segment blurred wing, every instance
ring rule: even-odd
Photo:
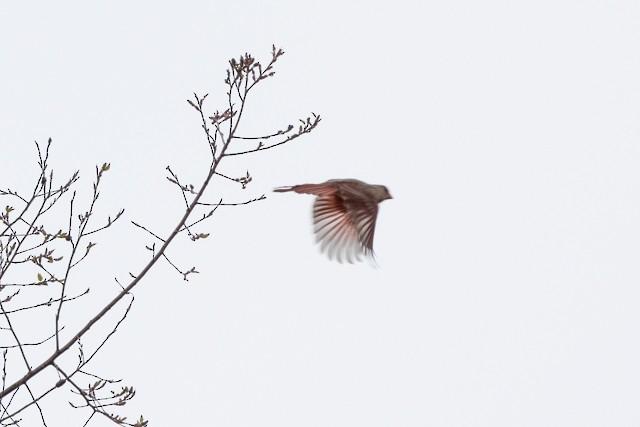
[[[347,202],[336,193],[325,196],[318,196],[315,201],[313,213],[314,219],[314,229],[317,241],[321,244],[321,251],[326,252],[330,259],[337,259],[340,263],[344,260],[350,263],[361,260],[362,255],[373,256],[373,236],[377,212],[377,204],[353,202]]]
[[[369,203],[365,204],[360,204],[349,207],[350,216],[355,229],[357,230],[359,241],[361,245],[361,249],[365,256],[374,255],[373,244],[376,221],[378,212],[378,205],[375,203]]]
[[[373,246],[374,234],[378,211],[378,203],[363,187],[362,183],[349,181],[339,183],[339,193],[348,211],[353,225],[357,231],[362,253],[367,256],[374,256]]]

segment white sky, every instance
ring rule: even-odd
[[[59,179],[80,168],[79,199],[87,201],[95,163],[111,162],[98,209],[102,218],[126,207],[125,220],[100,238],[94,254],[77,274],[74,289],[92,288],[90,297],[67,312],[68,335],[116,290],[112,277],[124,280],[143,266],[151,239],[130,224],[133,219],[166,236],[182,211],[181,197],[164,178],[167,164],[185,181],[195,184],[205,175],[209,162],[197,115],[185,101],[193,92],[210,94],[209,108],[222,108],[226,60],[247,51],[266,62],[273,42],[286,51],[272,78],[253,93],[242,134],[270,133],[314,111],[324,118],[316,131],[281,148],[223,162],[220,172],[236,176],[249,170],[255,179],[245,191],[220,179],[210,188],[206,200],[240,201],[267,193],[268,199],[247,207],[220,209],[209,223],[197,229],[212,236],[195,244],[183,237],[168,253],[185,270],[195,265],[201,274],[184,283],[168,264],[160,264],[135,291],[136,301],[126,323],[93,365],[95,374],[122,378],[139,392],[121,413],[150,419],[153,426],[630,426],[640,424],[640,292],[637,266],[640,259],[640,120],[640,3],[633,1],[586,2],[550,1],[346,2],[143,2],[5,3],[0,10],[0,188],[29,189],[37,172],[33,142],[54,138],[52,163]],[[395,198],[381,204],[375,246],[380,268],[334,264],[319,253],[310,230],[311,196],[269,193],[273,187],[344,177],[387,185]],[[82,425],[87,413],[68,410],[66,390],[50,401],[49,425]],[[91,425],[112,425],[102,418]]]

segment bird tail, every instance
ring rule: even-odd
[[[291,186],[281,186],[283,187],[278,187],[273,190],[275,192],[284,192],[293,191],[293,187]]]
[[[325,184],[305,184],[290,186],[278,187],[273,190],[275,192],[284,192],[293,191],[299,193],[306,194],[310,194],[318,196],[325,196],[333,194],[337,191],[335,186],[324,183]]]

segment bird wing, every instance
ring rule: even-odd
[[[321,251],[326,252],[330,259],[336,258],[340,263],[344,260],[350,263],[361,259],[361,255],[373,256],[373,238],[378,208],[375,202],[366,201],[359,192],[352,195],[347,191],[344,198],[341,191],[337,191],[332,194],[326,195],[320,195],[315,199],[313,212],[314,220],[314,229],[317,241],[321,243]]]
[[[341,196],[350,215],[352,223],[358,232],[359,239],[362,246],[362,250],[365,255],[374,255],[373,244],[375,228],[378,212],[378,201],[374,199],[371,195],[364,190],[360,182],[349,182],[341,182],[338,187]]]
[[[314,223],[314,231],[316,235],[316,239],[320,244],[321,251],[327,253],[330,259],[336,258],[340,263],[344,260],[351,263],[355,260],[360,260],[360,244],[357,232],[351,221],[348,211],[341,198],[335,194],[327,196],[318,196],[314,203],[313,215]]]

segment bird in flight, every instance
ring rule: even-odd
[[[379,202],[392,198],[387,188],[381,185],[372,185],[356,179],[334,179],[318,184],[305,184],[275,188],[274,192],[285,192],[292,191],[305,194],[311,194],[316,196],[313,207],[314,232],[322,252],[326,253],[330,259],[335,259],[341,263],[345,261],[349,262],[360,261],[362,256],[374,257],[373,242]]]

